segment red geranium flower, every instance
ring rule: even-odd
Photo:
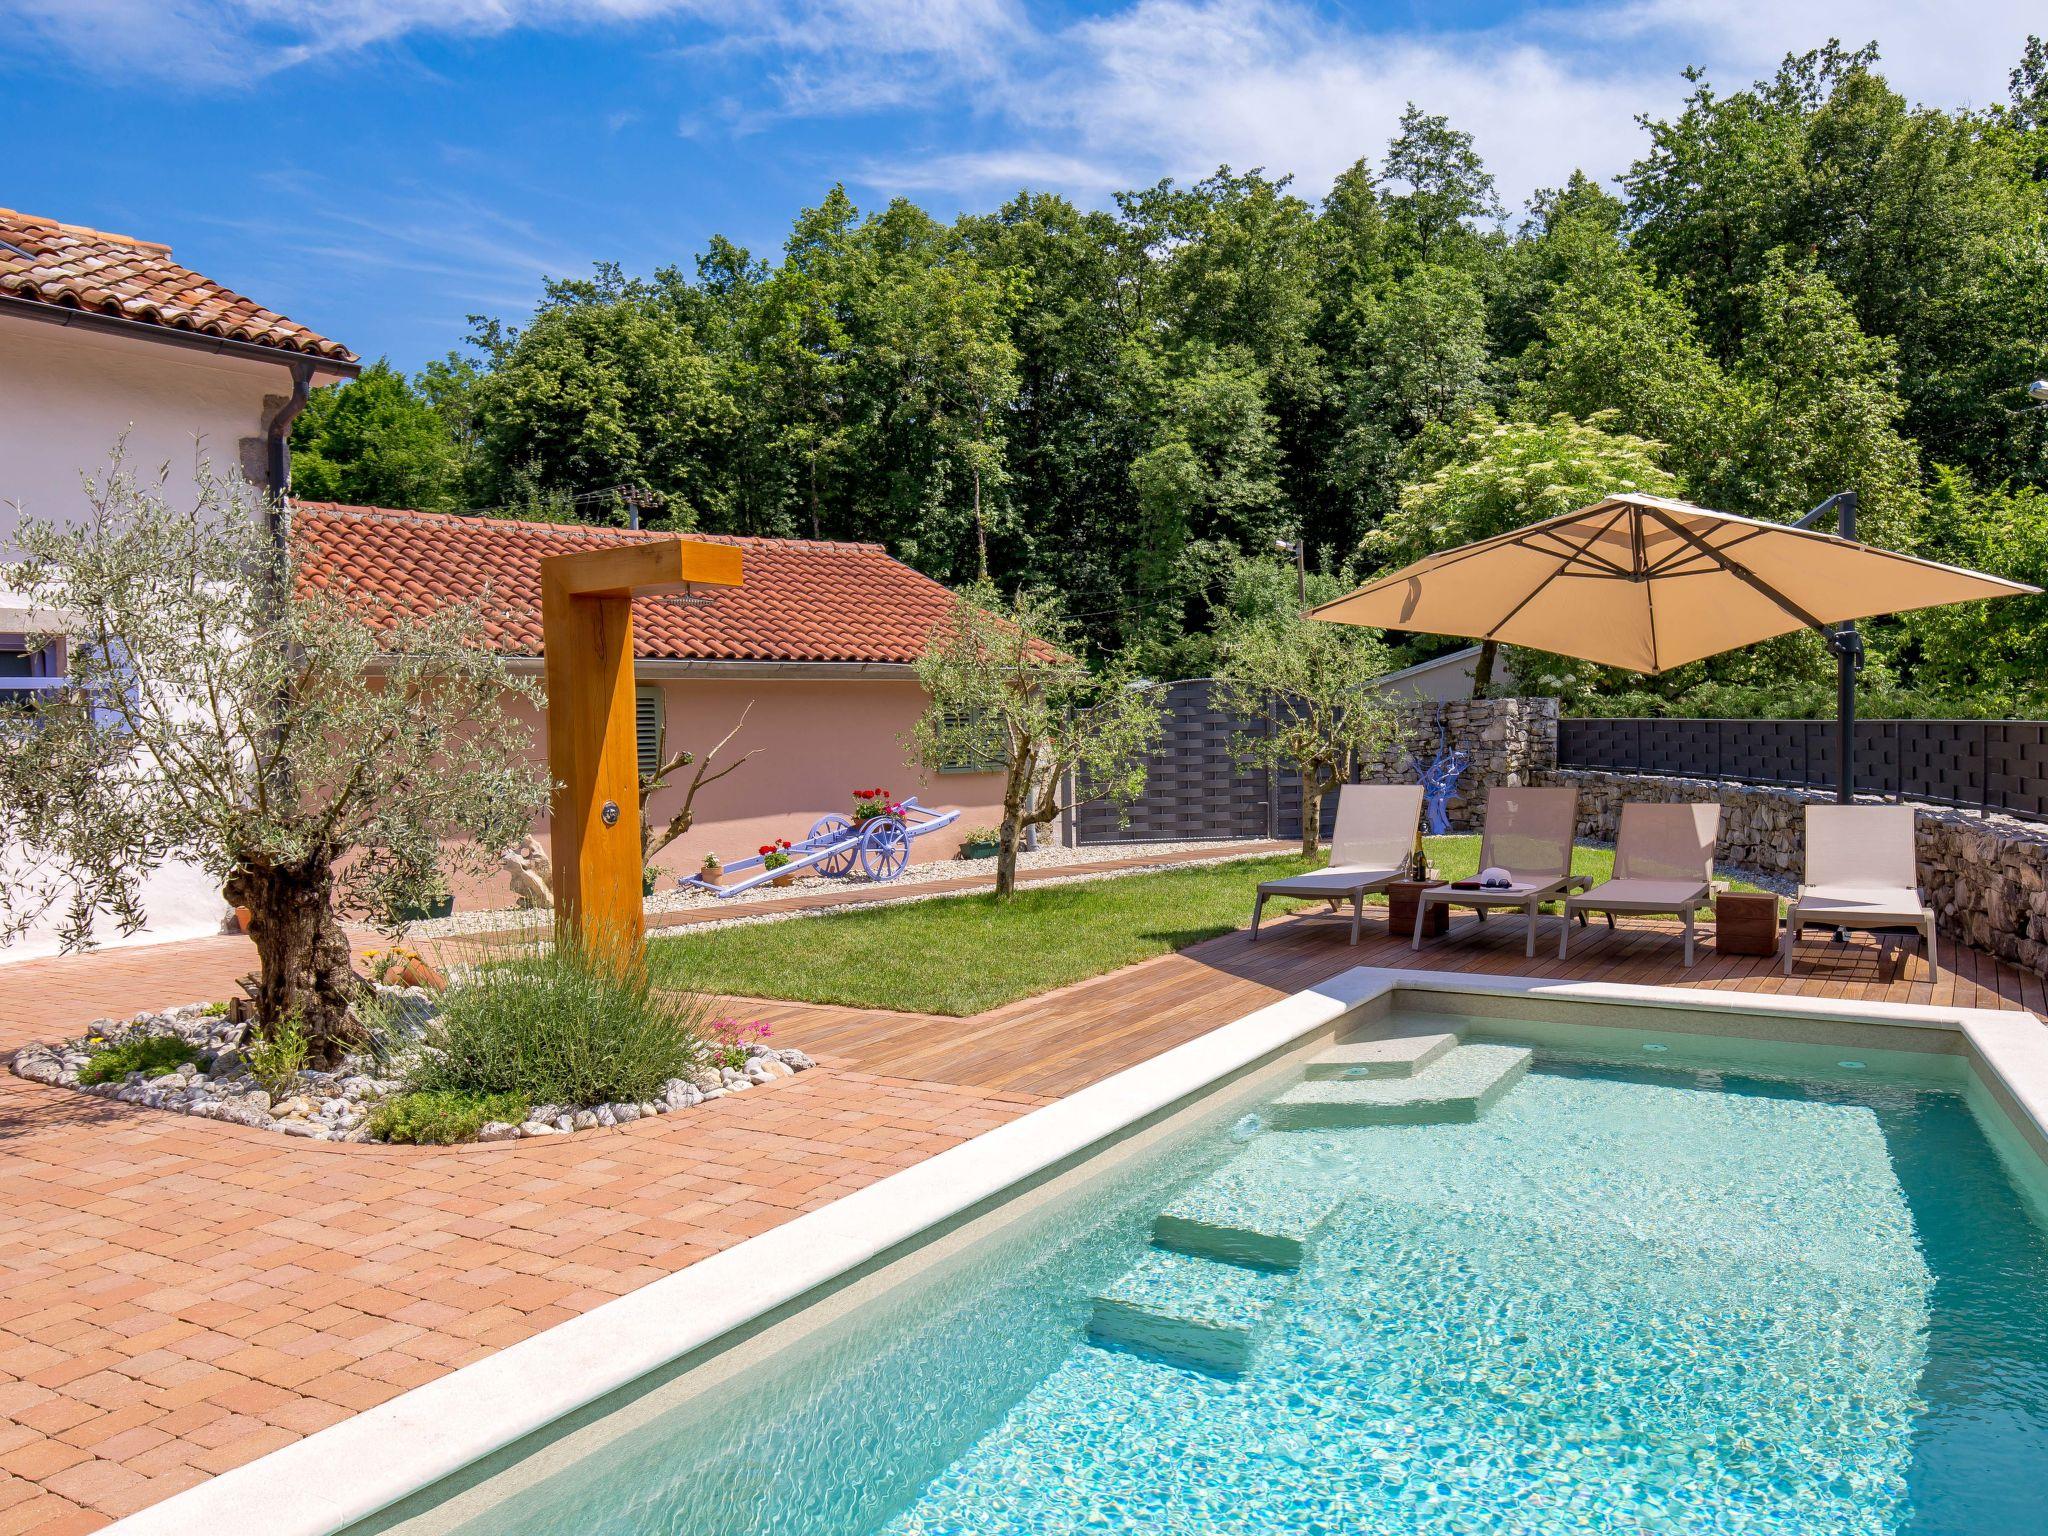
[[[757,852],[762,855],[766,855],[776,850],[773,843],[767,845],[763,845],[758,848]]]

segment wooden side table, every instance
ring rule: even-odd
[[[1756,894],[1723,892],[1715,898],[1715,949],[1722,954],[1765,956],[1777,954],[1779,941],[1778,896],[1767,893]]]
[[[1416,918],[1416,906],[1421,892],[1445,884],[1442,880],[1396,880],[1387,887],[1389,906],[1389,933],[1398,938],[1406,938],[1412,935]],[[1448,906],[1433,903],[1424,916],[1423,937],[1437,937],[1447,932],[1449,921]]]

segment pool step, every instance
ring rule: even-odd
[[[1240,1373],[1250,1363],[1256,1334],[1292,1284],[1292,1275],[1218,1262],[1174,1252],[1154,1251],[1095,1297],[1089,1335],[1097,1341],[1154,1355],[1175,1364],[1228,1374]]]
[[[1343,1182],[1325,1167],[1305,1166],[1286,1138],[1260,1137],[1223,1167],[1179,1196],[1156,1218],[1152,1238],[1161,1246],[1186,1253],[1272,1268],[1293,1269],[1302,1265],[1314,1236],[1343,1198]]]
[[[1275,1130],[1314,1130],[1375,1126],[1473,1122],[1520,1078],[1529,1066],[1529,1050],[1503,1045],[1467,1044],[1458,1046],[1412,1077],[1307,1080],[1279,1097],[1271,1107],[1269,1120]]]
[[[1459,1044],[1457,1035],[1450,1032],[1409,1033],[1336,1044],[1309,1061],[1304,1073],[1309,1080],[1410,1077],[1430,1066]]]

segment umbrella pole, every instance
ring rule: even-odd
[[[1863,657],[1860,636],[1853,622],[1844,622],[1826,635],[1838,663],[1837,755],[1838,765],[1837,802],[1852,803],[1854,795],[1854,734],[1856,703],[1856,673]],[[1832,509],[1836,515],[1838,537],[1853,541],[1857,536],[1858,494],[1854,490],[1836,493],[1791,525],[1798,528],[1811,528]]]
[[[1861,657],[1860,636],[1853,621],[1839,625],[1831,641],[1838,665],[1838,804],[1852,804],[1854,797],[1855,773],[1854,755],[1856,706],[1856,673]],[[1857,495],[1851,490],[1836,497],[1838,532],[1843,539],[1856,539]],[[1848,938],[1846,929],[1836,928],[1834,942],[1846,945]]]

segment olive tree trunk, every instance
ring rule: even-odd
[[[1313,856],[1320,848],[1321,807],[1325,797],[1339,786],[1341,776],[1307,763],[1298,763],[1297,767],[1301,788],[1301,830],[1300,853],[1303,857]]]
[[[999,832],[995,892],[998,900],[1007,900],[1015,891],[1017,861],[1023,830],[1024,801],[1029,787],[1028,775],[1013,771],[1006,782],[1003,815]]]
[[[296,1013],[308,1038],[310,1066],[328,1070],[361,1038],[362,1031],[350,1008],[364,992],[364,982],[352,971],[348,938],[333,909],[333,850],[322,850],[294,864],[246,865],[236,870],[224,887],[228,901],[251,912],[250,935],[258,951],[260,968],[253,996],[258,1016],[257,1031],[264,1032]]]

